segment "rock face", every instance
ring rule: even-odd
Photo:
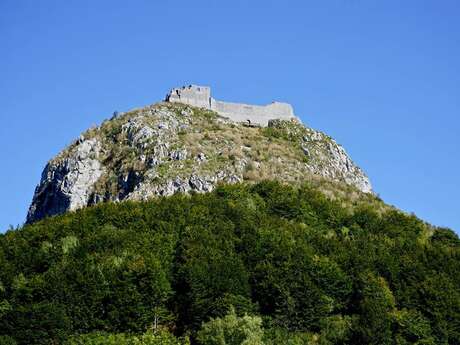
[[[300,183],[311,180],[335,181],[350,186],[353,190],[368,193],[372,192],[370,182],[362,170],[353,163],[343,148],[327,135],[304,126],[294,119],[288,120],[269,120],[266,127],[259,127],[233,121],[210,110],[177,103],[165,102],[120,114],[87,131],[77,140],[47,164],[35,192],[27,217],[28,223],[50,216],[105,201],[144,200],[153,197],[171,195],[178,192],[208,192],[213,190],[218,183],[254,182],[267,179],[275,179],[290,183]]]
[[[78,140],[75,148],[70,155],[63,157],[58,157],[48,163],[43,172],[40,183],[37,187],[27,217],[27,222],[37,219],[86,206],[88,203],[94,183],[99,179],[103,172],[102,166],[98,159],[100,144],[96,138],[86,140],[82,139]]]

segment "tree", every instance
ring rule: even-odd
[[[233,307],[225,317],[212,319],[208,322],[203,324],[197,338],[200,344],[205,345],[263,345],[263,338],[262,319],[257,316],[250,316],[246,314],[242,317],[238,317]]]
[[[384,278],[376,276],[370,272],[362,278],[364,285],[362,289],[362,298],[360,306],[361,312],[361,318],[357,327],[359,333],[360,333],[362,342],[366,344],[373,344],[377,345],[392,344],[392,314],[395,310],[395,300],[393,294]]]

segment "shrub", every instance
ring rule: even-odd
[[[200,344],[205,345],[263,345],[263,338],[262,319],[257,316],[244,315],[243,317],[238,317],[232,307],[230,311],[225,317],[212,319],[208,322],[203,324],[201,329],[198,333],[198,340]]]

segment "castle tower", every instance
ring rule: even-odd
[[[178,88],[173,88],[166,97],[166,101],[173,102],[182,103],[198,107],[209,109],[211,108],[211,92],[210,87],[193,85],[189,85]]]

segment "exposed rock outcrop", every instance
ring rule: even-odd
[[[142,200],[158,196],[165,196],[180,192],[210,192],[219,183],[253,182],[268,179],[275,179],[291,183],[301,183],[308,180],[322,178],[349,185],[364,193],[372,192],[370,183],[363,171],[353,163],[343,148],[327,135],[304,126],[295,120],[269,120],[266,127],[254,127],[247,124],[235,122],[212,111],[178,103],[160,103],[118,115],[91,129],[47,164],[35,192],[27,219],[29,223],[46,217],[105,201]]]
[[[96,138],[86,140],[82,139],[78,140],[73,148],[68,152],[64,153],[48,163],[43,172],[40,183],[37,187],[27,217],[28,222],[48,216],[64,212],[68,210],[74,210],[88,205],[93,186],[103,173],[103,168],[101,163],[98,159],[100,148],[100,144]]]

